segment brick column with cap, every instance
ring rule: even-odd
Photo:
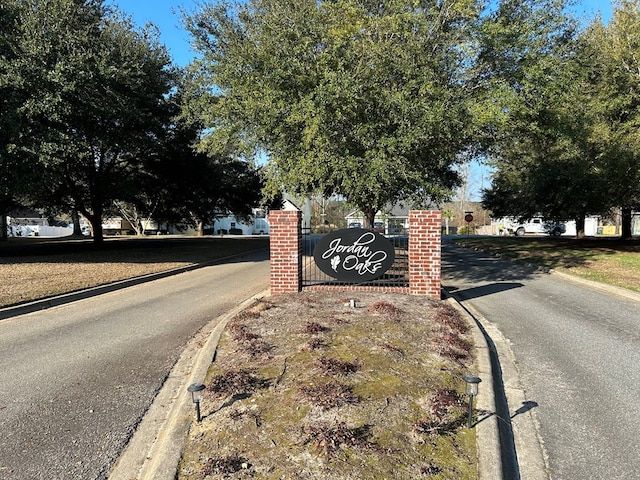
[[[302,283],[302,247],[301,224],[302,213],[299,211],[280,210],[269,212],[270,238],[270,289],[272,294],[300,292]]]
[[[414,295],[427,295],[433,298],[440,299],[441,293],[441,230],[442,216],[441,211],[434,210],[409,211],[409,292]]]

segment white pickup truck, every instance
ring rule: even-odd
[[[520,222],[514,221],[505,223],[505,227],[509,234],[513,234],[520,236],[527,234],[548,235],[559,236],[566,232],[566,225],[563,223],[546,221],[541,217],[534,217],[525,222]]]

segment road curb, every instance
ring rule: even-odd
[[[266,290],[253,296],[225,314],[211,321],[192,338],[174,367],[122,453],[107,476],[108,480],[174,480],[188,431],[193,421],[194,409],[187,387],[193,383],[202,383],[213,360],[221,334],[231,318],[258,299],[269,295],[270,291]]]
[[[475,425],[478,461],[478,480],[494,480],[503,478],[502,467],[500,459],[500,444],[497,419],[492,412],[496,412],[494,391],[491,387],[493,381],[489,347],[483,334],[473,318],[466,309],[462,307],[456,299],[443,289],[444,299],[467,319],[471,327],[476,353],[475,367],[477,375],[483,380],[479,387],[479,392],[476,398],[476,408],[478,412],[478,419]]]
[[[470,319],[478,356],[477,360],[479,376],[488,383],[478,396],[478,410],[487,412],[486,416],[479,418],[477,425],[477,437],[479,472],[479,480],[550,479],[547,456],[539,430],[539,425],[535,411],[536,403],[528,401],[526,393],[522,385],[516,360],[508,342],[497,328],[470,305],[466,305],[453,295],[447,292],[447,296],[455,307]]]
[[[217,265],[232,259],[260,251],[265,249],[256,249],[241,253],[214,259],[209,261],[191,264],[171,269],[139,276],[62,294],[7,307],[0,308],[0,321],[16,316],[22,315],[35,312],[108,293],[133,286],[161,279],[202,268]]]
[[[561,277],[566,280],[588,286],[591,288],[620,296],[635,301],[640,302],[640,293],[628,289],[607,284],[587,279],[568,273],[552,269],[548,273]]]

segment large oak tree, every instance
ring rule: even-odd
[[[489,124],[495,127],[489,151],[496,170],[492,187],[484,194],[484,205],[499,216],[507,215],[529,217],[542,214],[551,219],[576,219],[578,237],[583,235],[585,215],[604,214],[615,208],[622,207],[622,237],[631,238],[631,211],[639,205],[640,170],[638,133],[640,97],[638,93],[640,64],[637,34],[640,23],[640,1],[622,0],[615,4],[613,20],[606,26],[598,19],[581,32],[576,29],[575,21],[565,15],[566,2],[562,0],[531,1],[501,0],[499,9],[484,25],[484,46],[480,62],[489,72],[485,77],[493,87],[490,94],[499,107]]]
[[[305,0],[251,0],[247,2],[206,4],[186,19],[200,57],[194,65],[193,97],[188,109],[196,111],[209,130],[203,146],[214,151],[239,138],[267,155],[271,193],[281,188],[297,193],[339,194],[361,210],[370,225],[377,211],[401,199],[420,207],[447,197],[458,180],[454,169],[468,145],[472,124],[469,109],[472,93],[465,76],[473,62],[472,31],[482,6],[474,0],[347,0],[327,1]]]
[[[602,200],[612,207],[620,207],[622,214],[622,238],[628,239],[632,237],[632,212],[640,208],[640,0],[619,0],[615,3],[612,20],[606,26],[597,18],[583,34],[585,70],[589,72],[588,98],[590,131],[589,143],[598,160],[597,167],[601,178]]]
[[[20,129],[11,153],[14,162],[24,162],[25,158],[37,157],[38,165],[28,182],[30,195],[39,205],[81,212],[91,221],[95,242],[102,242],[102,222],[105,209],[124,194],[122,187],[137,170],[143,159],[155,150],[169,119],[165,102],[174,81],[166,48],[159,44],[153,28],[135,30],[129,20],[103,4],[102,0],[2,0],[12,8],[13,17],[3,17],[2,49],[8,52],[1,64],[4,77],[18,103],[10,106],[19,120]]]

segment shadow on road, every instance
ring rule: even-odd
[[[443,286],[450,292],[455,293],[455,295],[465,300],[477,298],[510,290],[525,286],[521,283],[493,283],[479,287],[475,287],[467,289],[459,289],[456,287]]]
[[[524,414],[525,413],[538,406],[538,403],[534,401],[525,401],[520,408],[517,409],[511,417],[511,419],[512,419],[518,415]]]
[[[467,299],[476,298],[522,287],[522,282],[542,273],[539,267],[498,258],[486,253],[464,248],[449,242],[442,245],[442,259],[441,264],[443,285],[448,291],[455,292],[463,298]]]

